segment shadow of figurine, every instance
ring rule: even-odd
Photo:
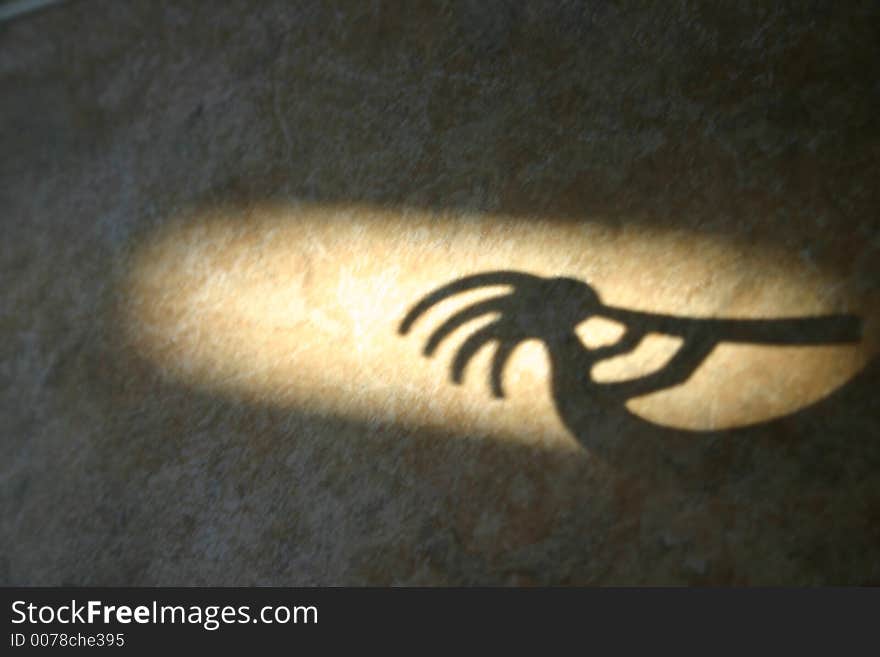
[[[468,306],[449,317],[432,332],[423,349],[424,356],[432,356],[443,341],[468,322],[489,314],[499,314],[498,318],[468,336],[457,351],[451,364],[451,380],[460,383],[469,362],[486,343],[496,343],[490,371],[490,387],[495,398],[504,398],[503,371],[516,346],[527,340],[539,340],[545,345],[551,368],[551,391],[557,413],[568,430],[587,450],[615,463],[645,457],[644,450],[677,450],[691,454],[702,449],[694,434],[743,436],[743,429],[701,432],[665,427],[636,416],[626,408],[627,400],[685,383],[721,342],[788,346],[801,345],[822,345],[860,342],[862,321],[855,315],[843,315],[757,320],[696,318],[635,311],[604,304],[590,284],[571,278],[547,278],[517,271],[494,271],[469,276],[440,287],[419,301],[408,313],[399,326],[399,334],[406,335],[416,321],[432,307],[459,293],[491,286],[509,285],[511,291]],[[639,377],[622,381],[598,382],[590,374],[598,362],[634,351],[649,332],[681,338],[681,346],[662,368]],[[576,334],[576,326],[595,316],[618,322],[626,328],[616,343],[589,349]]]

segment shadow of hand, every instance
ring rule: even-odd
[[[567,336],[574,335],[575,326],[601,308],[599,297],[591,287],[583,282],[567,278],[546,278],[515,271],[496,271],[466,277],[436,290],[419,302],[407,315],[399,327],[399,333],[405,335],[420,316],[437,304],[457,294],[478,288],[503,285],[510,286],[510,291],[466,307],[445,320],[429,337],[423,349],[424,356],[432,356],[443,341],[468,322],[490,314],[499,315],[493,321],[471,334],[458,349],[451,365],[451,379],[456,383],[461,383],[468,363],[483,346],[491,342],[498,343],[491,365],[490,382],[493,395],[498,398],[504,397],[502,376],[504,368],[517,346],[526,340],[537,339],[548,345],[556,345]]]
[[[455,354],[451,367],[451,381],[461,384],[466,366],[486,343],[497,343],[490,371],[490,385],[494,397],[503,398],[503,370],[517,346],[527,340],[538,339],[546,346],[551,363],[553,395],[561,419],[571,428],[576,423],[571,415],[579,414],[585,397],[601,397],[607,406],[619,405],[622,413],[627,399],[684,384],[720,342],[781,345],[852,343],[860,340],[861,320],[852,315],[754,320],[696,318],[641,312],[603,304],[595,290],[585,282],[569,278],[547,278],[516,271],[493,271],[465,277],[437,289],[418,302],[400,324],[399,333],[405,335],[419,318],[440,302],[463,292],[491,286],[508,286],[509,291],[465,307],[448,318],[431,333],[423,349],[424,356],[432,356],[442,342],[467,323],[493,313],[496,318],[467,337]],[[634,351],[649,332],[680,337],[683,343],[666,364],[657,370],[628,380],[598,383],[591,376],[592,367],[602,360]],[[603,317],[620,323],[626,328],[615,344],[592,349],[586,347],[576,333],[576,327],[590,317]]]

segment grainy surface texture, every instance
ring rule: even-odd
[[[72,1],[0,26],[0,584],[150,585],[481,584],[864,584],[880,582],[880,331],[880,11],[876,2],[170,2]],[[448,295],[428,295],[458,281]]]

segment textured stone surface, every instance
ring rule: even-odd
[[[553,3],[344,3],[146,2],[74,2],[0,26],[0,270],[0,584],[851,584],[880,582],[880,410],[877,403],[880,296],[880,83],[877,3]],[[624,405],[562,370],[552,337],[577,309],[576,295],[540,294],[508,307],[513,332],[542,326],[550,332],[519,346],[504,369],[505,399],[490,394],[491,349],[479,350],[457,386],[449,368],[476,324],[462,327],[428,359],[421,353],[434,328],[490,291],[445,300],[400,336],[401,319],[430,290],[470,275],[499,269],[587,281],[607,305],[686,318],[762,319],[850,314],[863,322],[860,342],[817,347],[719,344],[684,382]],[[592,378],[604,382],[647,375],[670,358],[680,343],[653,336],[629,357],[597,364]],[[578,329],[586,345],[614,344],[619,327],[586,324]]]

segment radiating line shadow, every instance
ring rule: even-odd
[[[498,318],[468,336],[453,357],[450,373],[452,382],[461,383],[467,365],[485,344],[496,343],[490,371],[490,387],[495,398],[504,398],[503,371],[515,348],[526,340],[539,340],[545,345],[551,365],[551,391],[557,413],[568,430],[588,449],[619,461],[620,442],[612,449],[608,434],[620,438],[635,430],[640,439],[681,437],[689,433],[717,433],[673,429],[647,421],[629,412],[625,405],[628,400],[685,383],[721,342],[787,346],[858,343],[861,339],[862,321],[857,315],[839,315],[757,320],[698,318],[635,311],[604,304],[590,284],[571,278],[547,278],[517,271],[492,271],[463,278],[438,288],[423,298],[410,310],[399,326],[399,333],[405,335],[422,315],[439,303],[457,294],[485,287],[505,285],[513,290],[468,306],[449,317],[432,332],[423,349],[424,356],[432,356],[442,342],[467,323],[485,315],[498,314]],[[635,351],[650,332],[681,338],[681,346],[664,366],[650,373],[624,381],[598,382],[591,376],[594,366],[604,360]],[[576,332],[577,325],[594,316],[620,322],[626,329],[616,343],[591,349],[586,346]]]

